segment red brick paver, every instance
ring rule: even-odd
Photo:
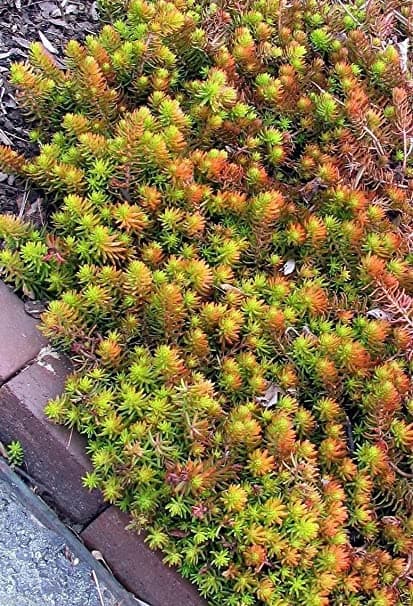
[[[153,606],[206,606],[206,602],[201,598],[194,587],[183,579],[175,570],[163,564],[161,557],[158,553],[152,551],[144,542],[144,534],[140,535],[126,528],[130,522],[130,517],[114,507],[110,507],[96,518],[82,533],[82,537],[89,548],[99,550],[117,578],[131,591],[140,598]]]
[[[92,467],[85,451],[85,442],[77,433],[51,423],[45,416],[43,410],[48,401],[62,392],[69,367],[67,360],[63,356],[58,357],[53,353],[42,356],[40,361],[35,362],[0,388],[0,440],[5,443],[15,440],[21,441],[25,455],[25,466],[31,476],[46,488],[53,502],[62,513],[75,522],[85,524],[101,510],[103,502],[98,491],[89,492],[82,487],[82,476]]]
[[[22,301],[15,295],[10,290],[4,283],[0,281],[0,384],[7,380],[32,360],[47,343],[46,339],[40,334],[36,327],[38,321],[26,314]]]

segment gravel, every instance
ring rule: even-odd
[[[85,555],[85,549],[79,542],[79,550],[73,547],[73,541],[68,541],[67,536],[49,528],[40,521],[28,503],[23,504],[21,494],[14,485],[0,477],[0,606],[130,606],[131,602],[125,598],[122,589],[117,597],[107,588],[104,581],[95,581],[93,568]],[[51,512],[47,515],[53,516]]]

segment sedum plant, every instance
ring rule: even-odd
[[[22,446],[19,441],[13,441],[7,445],[5,451],[7,458],[11,465],[20,467],[24,461],[24,451]]]
[[[25,177],[48,193],[50,222],[42,229],[11,216],[0,217],[2,275],[26,295],[50,300],[42,319],[43,333],[73,357],[77,370],[67,381],[65,392],[46,406],[49,418],[85,433],[94,469],[83,479],[88,489],[99,488],[107,501],[130,513],[135,530],[145,529],[147,543],[195,584],[211,606],[406,606],[413,603],[412,561],[413,333],[413,249],[412,224],[413,140],[411,38],[412,4],[403,0],[359,2],[257,0],[211,3],[188,0],[104,2],[114,21],[84,43],[68,42],[64,70],[35,42],[26,63],[13,65],[11,77],[25,111],[35,120],[39,154],[29,159],[1,146],[0,168]]]

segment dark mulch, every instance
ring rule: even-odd
[[[23,60],[27,57],[30,41],[40,40],[60,57],[67,41],[72,38],[81,39],[97,30],[98,14],[95,0],[0,0],[0,142],[28,155],[33,154],[35,147],[29,143],[28,136],[30,124],[18,108],[13,90],[8,81],[9,69],[12,62]],[[0,173],[0,212],[12,212],[31,219],[37,222],[42,222],[43,215],[41,194],[13,177]]]

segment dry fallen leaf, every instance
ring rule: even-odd
[[[13,54],[13,50],[9,50],[9,51],[2,53],[0,53],[0,60],[5,59],[9,57]]]
[[[99,582],[96,574],[94,570],[92,570],[92,577],[95,583],[101,605],[101,606],[105,606],[105,605]]]
[[[408,69],[408,65],[409,43],[409,38],[406,38],[406,39],[399,43],[397,45],[399,49],[400,61],[401,69],[403,73],[406,73]]]
[[[26,301],[24,304],[24,308],[27,314],[28,314],[36,319],[40,319],[41,314],[46,310],[46,305],[44,302],[40,301]]]
[[[4,131],[0,129],[0,142],[7,146],[13,146],[13,143],[9,138]]]
[[[39,29],[39,37],[43,45],[50,53],[54,54],[58,54],[58,51],[53,45],[41,31]]]
[[[241,290],[241,289],[230,284],[224,283],[223,283],[219,285],[219,288],[226,292],[235,292],[242,295],[246,294]]]
[[[366,315],[374,319],[384,320],[388,320],[391,319],[390,315],[386,312],[382,310],[379,308],[375,308],[368,311],[367,311]]]
[[[112,573],[111,569],[108,564],[104,558],[102,553],[98,550],[92,550],[91,553],[92,556],[98,561],[102,563],[108,571]]]
[[[284,390],[278,385],[273,382],[267,389],[263,397],[257,397],[256,399],[264,408],[268,408],[278,403],[279,397],[285,394]]]
[[[284,275],[286,276],[289,275],[294,272],[296,265],[295,261],[292,259],[290,259],[286,261],[286,262],[283,266],[282,270]]]
[[[94,21],[98,21],[99,19],[99,14],[97,5],[97,1],[94,1],[92,5],[90,11],[91,16]]]
[[[98,550],[93,550],[92,549],[91,554],[95,559],[99,561],[103,561],[104,563],[104,559],[102,553]]]

